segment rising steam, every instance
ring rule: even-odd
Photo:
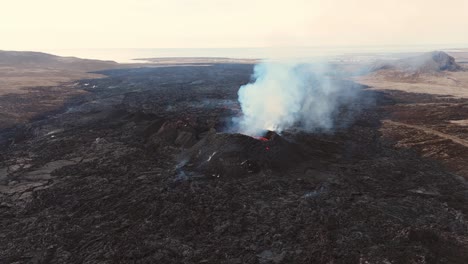
[[[356,88],[336,80],[335,76],[330,74],[328,67],[306,64],[275,62],[265,62],[255,66],[253,77],[253,82],[240,87],[238,94],[238,99],[242,108],[243,116],[235,121],[238,132],[249,135],[259,135],[268,130],[280,132],[293,126],[309,131],[331,131],[336,125],[336,118],[341,107],[353,101],[357,93]]]

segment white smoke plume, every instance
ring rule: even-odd
[[[293,127],[309,131],[331,131],[336,125],[336,118],[341,107],[352,104],[358,93],[356,87],[337,80],[336,75],[331,72],[329,67],[310,64],[281,62],[265,62],[254,66],[253,82],[240,87],[238,98],[243,113],[242,117],[235,121],[238,132],[249,135],[261,135],[267,130],[272,130],[280,133],[286,129]]]

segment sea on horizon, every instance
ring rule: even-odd
[[[122,63],[132,63],[145,62],[137,59],[152,58],[185,57],[222,57],[240,59],[265,59],[288,58],[292,59],[301,58],[323,58],[343,55],[360,54],[378,54],[395,53],[418,52],[424,52],[439,49],[445,50],[459,48],[457,45],[422,45],[420,46],[364,46],[342,47],[295,47],[289,48],[285,47],[277,48],[182,48],[114,48],[105,49],[103,48],[73,49],[49,49],[35,50],[61,56],[70,56],[89,59],[110,60]]]

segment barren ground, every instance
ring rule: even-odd
[[[465,68],[462,72],[441,72],[429,74],[421,74],[404,76],[396,75],[391,71],[384,70],[355,78],[357,82],[367,85],[370,90],[382,91],[394,99],[396,104],[385,109],[389,114],[389,119],[383,122],[382,131],[384,135],[398,141],[397,146],[417,150],[421,155],[441,161],[460,175],[468,178],[468,150],[467,146],[468,130],[466,123],[468,119],[468,87],[467,52],[463,50],[448,52],[454,56],[457,62]]]
[[[468,99],[391,90],[361,90],[362,110],[350,125],[331,134],[287,132],[277,140],[262,141],[244,136],[220,133],[240,110],[236,100],[239,86],[249,81],[253,65],[216,63],[205,65],[183,65],[166,67],[112,70],[99,72],[109,77],[81,81],[68,92],[83,91],[69,97],[61,111],[14,128],[0,130],[0,238],[0,263],[464,263],[468,263],[468,191],[463,176],[467,177],[468,128],[462,124],[468,117]],[[217,162],[210,173],[197,173],[198,161],[181,164],[180,155],[214,148],[222,154],[212,154],[201,162]],[[281,168],[275,167],[282,152],[300,155],[297,162]],[[253,147],[266,161],[240,160],[235,157],[253,157],[249,150]],[[1,96],[0,100],[15,101],[16,97]]]

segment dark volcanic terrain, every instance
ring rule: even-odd
[[[0,130],[0,263],[360,263],[468,263],[468,190],[463,176],[468,177],[467,150],[468,133],[465,127],[455,123],[444,132],[437,127],[443,121],[468,119],[467,100],[395,91],[371,91],[358,86],[362,100],[361,110],[349,126],[328,134],[287,131],[281,135],[271,133],[260,139],[225,132],[232,117],[242,114],[236,98],[239,86],[249,82],[253,64],[215,64],[107,70],[98,73],[108,77],[81,81],[73,88],[86,91],[69,98],[63,110],[26,124]],[[0,95],[0,102],[9,98]]]

